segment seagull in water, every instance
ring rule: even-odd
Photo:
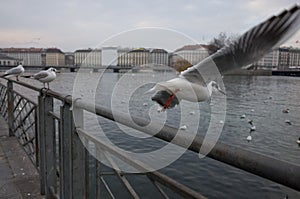
[[[21,64],[8,70],[0,77],[10,77],[15,76],[17,81],[19,81],[18,77],[23,74],[25,70]]]
[[[35,79],[43,83],[44,88],[45,88],[45,84],[46,82],[49,90],[50,86],[49,88],[49,82],[53,81],[56,77],[56,71],[57,71],[56,69],[51,67],[47,70],[43,70],[31,76],[31,78]]]
[[[181,100],[185,100],[193,102],[197,102],[208,101],[211,97],[213,91],[218,91],[224,94],[226,93],[221,89],[217,83],[223,78],[217,75],[219,71],[221,75],[223,75],[235,69],[242,68],[248,68],[249,65],[259,60],[266,54],[277,48],[294,34],[299,29],[300,23],[300,7],[297,5],[282,12],[277,16],[273,16],[243,34],[239,39],[224,47],[195,65],[182,72],[178,77],[165,82],[159,82],[151,89],[148,91],[157,91],[151,99],[163,107],[162,111],[174,107],[179,104]],[[214,69],[216,65],[218,71]]]

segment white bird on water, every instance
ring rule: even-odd
[[[162,111],[174,107],[179,104],[181,100],[185,100],[193,102],[200,102],[209,100],[213,91],[219,91],[224,94],[225,94],[217,84],[218,80],[216,73],[211,71],[216,65],[221,75],[223,75],[235,69],[242,68],[242,67],[247,68],[250,64],[255,62],[274,49],[278,48],[282,44],[294,34],[299,29],[300,23],[300,7],[297,5],[282,12],[277,16],[273,16],[260,24],[254,27],[245,33],[236,41],[222,48],[215,53],[193,66],[184,71],[177,77],[168,81],[158,83],[149,91],[157,91],[151,100],[155,101],[163,107]]]
[[[45,88],[45,84],[46,82],[49,90],[50,86],[49,88],[49,82],[53,81],[56,77],[56,71],[57,71],[56,69],[51,67],[47,70],[43,70],[31,76],[31,78],[35,79],[43,83],[44,88]]]
[[[23,74],[25,70],[23,66],[21,64],[8,70],[0,77],[10,77],[15,76],[17,81],[19,81],[18,77]]]

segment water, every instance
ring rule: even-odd
[[[257,152],[300,165],[300,148],[295,142],[300,136],[300,106],[299,102],[300,96],[300,78],[288,77],[236,76],[226,76],[224,80],[227,96],[227,112],[223,131],[219,140],[225,143],[248,150]],[[211,110],[208,103],[200,103],[199,108],[201,117],[193,120],[194,116],[189,114],[192,111],[197,111],[190,107],[195,106],[189,103],[181,104],[186,108],[182,111],[178,107],[163,114],[158,113],[156,105],[150,100],[151,94],[144,94],[156,81],[171,78],[174,74],[162,73],[142,73],[130,74],[125,78],[124,74],[105,73],[100,82],[94,90],[89,81],[96,82],[98,74],[85,73],[85,88],[81,90],[86,96],[96,94],[97,103],[107,106],[111,106],[119,111],[127,111],[134,116],[149,118],[153,115],[159,115],[154,119],[158,122],[166,120],[167,124],[178,127],[183,120],[192,133],[195,128],[200,134],[207,130],[209,120],[207,116]],[[179,159],[160,171],[210,198],[275,198],[282,199],[288,194],[290,198],[300,198],[300,193],[280,185],[208,158],[199,159],[197,154],[190,152],[186,152]],[[139,153],[157,150],[167,144],[156,139],[132,131],[132,136],[122,132],[119,126],[109,121],[99,118],[97,124],[87,122],[90,129],[95,129],[100,124],[112,143],[125,150]],[[56,91],[71,95],[76,73],[61,73],[55,81],[51,83],[51,88]],[[247,142],[246,138],[249,134],[249,125],[246,120],[239,117],[244,114],[253,121],[257,129],[252,134],[252,142]],[[144,181],[138,177],[132,179],[131,176],[130,181],[136,184],[139,190],[149,190]],[[37,94],[32,92],[24,93],[32,98]],[[288,114],[281,111],[287,108],[291,109]],[[285,120],[290,120],[292,125],[285,124]],[[33,83],[40,85],[33,80],[24,80]],[[148,194],[148,198],[152,198],[153,194]],[[131,130],[121,127],[126,132]],[[25,91],[16,86],[22,93]],[[185,118],[179,118],[180,114]]]

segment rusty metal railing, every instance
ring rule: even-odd
[[[51,90],[41,89],[23,82],[19,82],[12,80],[7,80],[7,86],[0,85],[0,110],[2,114],[8,121],[10,131],[20,139],[21,135],[29,129],[35,130],[35,138],[32,138],[33,132],[25,133],[29,135],[25,142],[20,140],[20,144],[36,143],[32,149],[36,149],[33,153],[37,157],[35,163],[40,171],[41,181],[41,193],[46,195],[48,198],[56,196],[62,198],[99,198],[104,193],[111,198],[117,197],[111,188],[110,181],[106,180],[107,176],[115,176],[128,195],[134,198],[143,197],[130,182],[127,177],[134,174],[120,172],[117,164],[111,156],[117,157],[135,168],[147,170],[152,170],[148,166],[119,151],[116,150],[87,132],[78,120],[83,122],[83,115],[84,111],[94,113],[100,116],[114,121],[115,119],[110,109],[95,105],[89,104],[79,99],[75,100],[70,96],[66,96]],[[260,154],[231,146],[218,142],[213,149],[207,156],[233,166],[294,189],[300,191],[300,166]],[[204,196],[185,186],[165,175],[157,171],[154,171],[135,175],[143,176],[148,179],[154,190],[164,198],[169,198],[168,194],[164,190],[167,188],[180,195],[185,198],[205,198]],[[147,133],[167,142],[171,142],[176,135],[177,129],[169,126],[164,126],[158,133],[150,129],[139,128],[139,125],[144,126],[150,122],[142,118],[133,118],[137,125],[133,125],[125,118],[117,121],[122,124]],[[38,103],[36,104],[13,90],[12,84],[17,84],[35,91],[39,92]],[[94,146],[95,153],[102,153],[103,158],[111,165],[111,171],[102,171],[103,164],[89,154],[81,140]],[[192,140],[191,145],[186,146],[186,139],[191,139],[187,136],[172,143],[187,148],[192,151],[198,153],[202,143],[203,138],[197,136]],[[54,111],[54,100],[58,100],[62,102],[58,112]],[[73,112],[76,109],[77,113],[76,129],[74,123]],[[122,113],[117,113],[119,118],[123,117]]]

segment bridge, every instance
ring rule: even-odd
[[[189,141],[189,136],[176,138],[178,129],[165,125],[157,134],[156,130],[159,125],[153,124],[153,129],[144,130],[138,126],[144,126],[150,122],[142,118],[132,118],[138,125],[130,123],[121,113],[114,112],[106,107],[90,104],[80,99],[73,99],[72,96],[50,90],[39,88],[29,84],[4,78],[7,84],[0,83],[0,112],[7,122],[9,129],[9,136],[15,136],[33,164],[38,170],[40,178],[40,193],[48,198],[74,199],[93,198],[99,198],[104,193],[110,198],[116,198],[117,194],[110,186],[118,182],[122,191],[133,198],[143,198],[144,191],[138,192],[137,187],[127,179],[133,176],[145,177],[151,188],[151,196],[158,194],[163,198],[169,198],[170,191],[184,198],[194,198],[205,199],[204,195],[180,183],[176,180],[158,171],[154,171],[147,165],[135,160],[135,158],[116,150],[106,143],[98,139],[86,130],[83,123],[84,112],[95,114],[100,117],[113,121],[118,117],[118,123],[143,132],[162,140],[184,147],[193,152],[199,153],[204,137],[198,136]],[[213,159],[243,170],[253,174],[299,191],[300,191],[300,166],[271,157],[218,142],[207,156]],[[90,155],[90,150],[85,149],[84,144],[91,144],[94,148],[96,154],[102,154],[101,158],[106,159],[111,166],[111,171],[103,171],[103,164],[97,159]],[[141,169],[147,171],[139,174],[122,172],[117,168],[116,157],[137,170]],[[13,89],[16,86],[28,89],[38,94],[36,101],[28,98]],[[112,180],[107,180],[106,176],[114,176]],[[62,102],[54,104],[54,100]],[[71,114],[76,111],[75,117]],[[77,121],[75,125],[74,118]],[[190,141],[191,145],[187,145]]]

